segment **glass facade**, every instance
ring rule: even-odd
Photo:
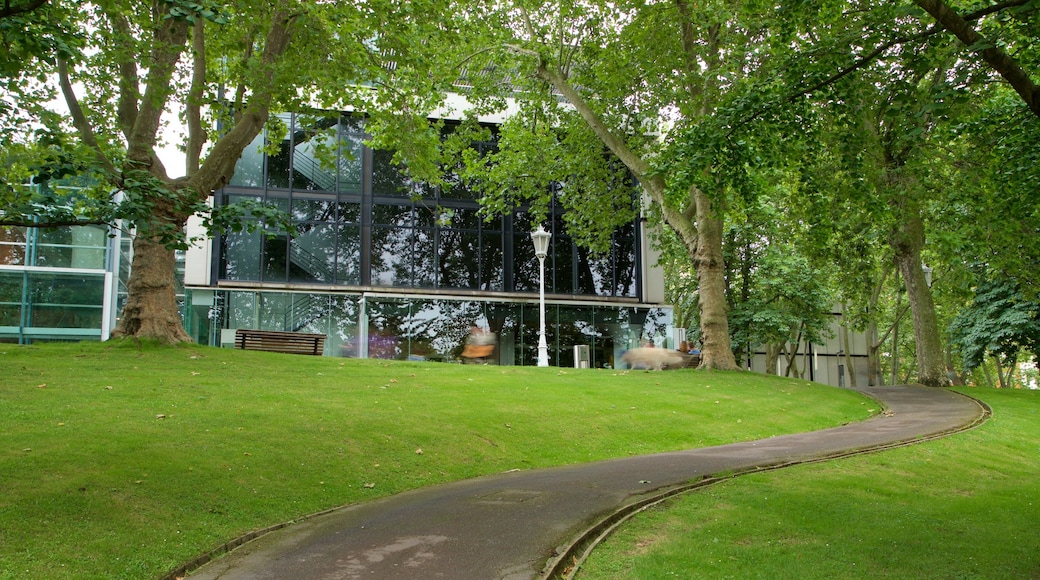
[[[280,114],[245,151],[228,186],[215,193],[215,204],[262,202],[278,207],[292,218],[291,236],[280,232],[228,233],[215,241],[209,287],[189,289],[185,296],[186,328],[199,342],[229,346],[237,328],[326,333],[325,355],[410,360],[458,362],[474,324],[495,334],[497,343],[489,362],[506,365],[533,365],[536,361],[539,321],[539,265],[529,233],[542,225],[553,234],[545,266],[546,326],[551,365],[573,366],[575,346],[588,346],[592,367],[611,368],[622,351],[650,340],[664,346],[671,332],[671,310],[641,304],[639,224],[636,220],[613,232],[611,250],[600,256],[575,245],[565,231],[560,206],[553,205],[545,222],[535,223],[523,207],[508,215],[484,218],[477,195],[456,178],[439,188],[413,181],[394,164],[392,153],[366,147],[363,119],[344,115]],[[474,143],[479,151],[493,150],[495,142]]]
[[[253,290],[195,290],[189,294],[206,296],[203,307],[191,309],[187,328],[199,328],[214,320],[217,327],[226,329],[218,340],[226,347],[234,342],[234,328],[247,328],[323,333],[327,335],[325,355],[334,356],[449,362],[461,362],[461,354],[472,325],[489,330],[498,338],[491,362],[504,365],[534,365],[537,357],[539,314],[537,302],[508,302],[474,299],[295,292],[277,292]],[[589,346],[591,367],[612,368],[620,354],[630,348],[650,341],[664,347],[672,330],[671,311],[667,309],[636,306],[549,304],[546,309],[546,335],[552,366],[574,366],[574,345]]]
[[[112,276],[107,272],[111,245],[107,229],[98,225],[53,228],[0,227],[0,342],[24,344],[44,340],[69,340],[102,339],[106,326],[105,297],[112,285]]]
[[[565,233],[559,207],[552,207],[548,224],[534,224],[524,211],[484,220],[477,197],[457,180],[437,189],[411,180],[393,163],[391,152],[366,148],[363,121],[355,117],[281,114],[246,150],[229,185],[217,194],[217,203],[266,202],[287,212],[293,219],[293,235],[235,232],[220,237],[214,279],[238,282],[303,283],[351,286],[493,292],[538,292],[538,273],[528,232],[543,225],[554,234],[547,266],[546,293],[562,295],[639,298],[636,222],[615,231],[610,252],[599,256],[575,245]],[[479,150],[490,150],[494,142],[473,144]]]

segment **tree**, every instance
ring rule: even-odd
[[[956,316],[950,326],[951,341],[960,351],[965,369],[972,370],[982,366],[987,355],[991,355],[995,362],[1001,388],[1009,385],[1011,375],[1016,368],[1020,353],[1024,350],[1029,352],[1034,362],[1040,359],[1040,303],[1025,299],[1019,290],[1016,282],[1008,279],[987,280],[977,288],[971,304]]]
[[[490,210],[499,210],[525,202],[548,203],[551,180],[564,183],[564,204],[586,219],[584,224],[574,223],[572,233],[580,242],[595,244],[595,230],[609,230],[625,201],[582,189],[583,167],[608,151],[640,184],[650,216],[672,231],[682,243],[697,275],[702,368],[738,369],[731,347],[726,301],[723,224],[730,198],[740,194],[739,179],[747,149],[727,126],[730,118],[715,120],[720,111],[728,110],[741,82],[770,58],[770,49],[785,50],[789,26],[768,27],[769,16],[746,4],[725,2],[694,3],[676,0],[662,3],[626,2],[473,3],[459,16],[474,28],[443,51],[463,67],[467,94],[478,110],[494,110],[508,96],[519,100],[518,111],[502,129],[499,153],[470,166],[471,176],[482,178]],[[589,149],[590,138],[598,147]]]
[[[373,89],[357,85],[356,78],[386,84],[388,54],[407,67],[411,40],[428,32],[416,21],[422,17],[438,23],[442,2],[368,2],[362,9],[351,5],[282,0],[259,4],[247,1],[179,0],[123,0],[79,4],[71,19],[75,31],[87,40],[84,52],[60,53],[41,82],[57,79],[78,142],[91,153],[89,164],[102,182],[123,200],[107,199],[109,213],[78,218],[107,221],[118,216],[135,228],[133,261],[126,305],[113,336],[129,336],[175,342],[190,340],[181,323],[174,292],[174,249],[186,245],[183,229],[189,216],[210,213],[206,203],[213,190],[227,183],[242,152],[265,125],[272,110],[298,110],[308,107],[339,107],[366,101]],[[179,108],[188,133],[183,145],[186,158],[186,176],[171,177],[156,152],[169,113]],[[210,222],[215,228],[244,217],[241,208],[216,208]],[[18,223],[19,212],[5,212],[6,223]],[[56,0],[49,5],[55,10],[68,6]],[[42,100],[31,101],[36,111]]]

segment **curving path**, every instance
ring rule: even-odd
[[[861,388],[860,392],[883,402],[885,413],[869,420],[816,432],[783,436],[750,442],[547,469],[502,474],[416,490],[364,504],[348,506],[261,533],[257,539],[243,538],[184,567],[189,570],[204,564],[189,577],[193,579],[304,579],[527,579],[556,575],[605,529],[642,506],[710,481],[715,474],[731,474],[876,450],[948,434],[974,426],[988,418],[988,410],[973,399],[948,390],[911,386]]]

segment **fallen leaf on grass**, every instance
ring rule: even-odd
[[[419,449],[416,449],[415,454],[420,455],[424,454],[423,453],[423,451],[421,448],[417,448]]]
[[[368,489],[371,489],[375,487],[375,483],[367,483],[363,485],[365,486],[364,487]]]

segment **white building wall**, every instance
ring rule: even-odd
[[[834,337],[818,343],[801,342],[795,364],[804,379],[834,386],[850,387],[852,383],[851,375],[855,373],[855,382],[857,386],[865,386],[868,382],[866,337],[864,333],[849,331],[849,357],[847,358],[842,347],[841,328],[842,317],[838,307],[832,313],[832,322],[830,327]],[[766,373],[766,355],[764,346],[759,346],[752,352],[750,371]],[[770,371],[784,377],[789,367],[785,356],[781,356],[777,362],[777,368]],[[745,367],[748,358],[745,353],[739,359]],[[847,367],[850,361],[853,368]]]
[[[197,242],[190,246],[185,253],[185,264],[184,285],[189,286],[211,286],[211,271],[212,241],[202,224],[202,219],[197,216],[190,216],[186,227],[188,239],[201,238]],[[208,203],[212,204],[212,198]]]

